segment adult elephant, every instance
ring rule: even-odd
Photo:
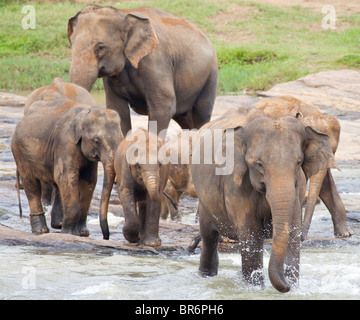
[[[267,115],[273,117],[284,115],[291,115],[300,119],[305,126],[310,126],[319,131],[328,135],[331,148],[334,156],[338,147],[341,129],[339,121],[333,116],[322,114],[317,107],[305,103],[291,96],[281,96],[262,99],[253,106],[261,110]],[[324,168],[315,175],[310,178],[309,189],[302,227],[302,240],[306,240],[318,197],[323,201],[331,214],[334,227],[334,234],[338,237],[349,237],[355,233],[347,224],[346,217],[346,210],[337,189],[330,168]]]
[[[69,233],[88,237],[89,232],[86,226],[86,222],[88,211],[97,180],[97,169],[98,161],[102,162],[104,169],[104,177],[100,208],[100,224],[104,234],[108,234],[108,227],[106,218],[110,195],[115,178],[114,161],[114,156],[118,145],[122,139],[118,114],[112,110],[96,108],[91,105],[80,103],[85,101],[94,104],[93,100],[87,91],[73,84],[66,84],[60,79],[55,79],[52,84],[36,90],[30,97],[31,103],[27,104],[27,109],[25,115],[18,123],[12,136],[11,147],[17,167],[21,177],[30,208],[30,220],[32,232],[38,234],[49,232],[44,215],[44,211],[41,200],[41,192],[44,185],[53,185],[55,189],[55,197],[51,213],[51,226],[55,228],[61,228],[63,233]]]
[[[200,130],[192,155],[191,169],[193,180],[199,200],[199,209],[200,227],[203,243],[200,261],[200,273],[209,276],[216,276],[219,264],[217,249],[219,236],[223,235],[240,242],[242,259],[242,271],[245,281],[256,284],[263,284],[263,244],[264,238],[272,236],[272,250],[269,263],[269,277],[272,284],[279,292],[286,292],[291,289],[286,277],[293,283],[298,279],[299,267],[301,224],[301,207],[306,187],[306,178],[316,174],[319,170],[335,165],[327,135],[318,132],[310,127],[306,127],[296,118],[289,116],[280,117],[276,119],[253,114],[247,122],[241,117],[222,118],[207,125],[205,129]],[[208,146],[207,141],[214,141],[213,150],[217,150],[215,157],[220,157],[233,145],[234,168],[231,174],[219,175],[219,166],[214,159],[204,159],[204,155],[203,148]],[[225,142],[232,131],[234,135],[233,144]],[[222,139],[216,136],[216,131],[225,133]],[[195,155],[201,155],[196,160]]]
[[[158,132],[167,128],[172,117],[183,129],[199,128],[210,119],[217,90],[218,65],[215,51],[209,40],[197,27],[185,20],[163,11],[149,7],[125,10],[118,10],[114,8],[89,5],[68,20],[68,37],[72,47],[72,62],[70,72],[70,81],[79,85],[90,91],[96,79],[102,76],[106,95],[106,106],[119,112],[122,130],[125,136],[131,128],[129,104],[138,114],[149,115],[149,120],[157,121]]]

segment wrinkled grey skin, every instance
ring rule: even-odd
[[[79,85],[90,91],[96,78],[103,77],[107,107],[117,111],[120,116],[124,137],[131,128],[129,104],[138,114],[148,115],[150,120],[157,121],[159,131],[167,128],[172,117],[183,129],[199,128],[210,119],[217,90],[218,65],[215,51],[207,37],[197,28],[190,23],[169,13],[150,7],[144,7],[126,10],[119,10],[109,7],[91,6],[85,7],[68,21],[68,37],[72,47],[72,62],[70,72],[70,81]]]
[[[55,189],[55,197],[51,214],[51,225],[55,228],[61,228],[62,233],[69,233],[88,237],[89,232],[86,226],[86,220],[90,203],[97,180],[97,165],[100,160],[104,167],[104,180],[100,208],[100,221],[105,237],[108,232],[107,222],[105,223],[110,194],[115,177],[115,173],[113,164],[115,151],[122,138],[118,114],[112,110],[104,110],[76,102],[64,94],[59,99],[59,82],[53,84],[47,87],[46,100],[41,94],[38,102],[35,98],[26,113],[17,125],[12,138],[11,147],[30,207],[30,220],[33,233],[39,234],[49,232],[45,219],[41,198],[41,185],[53,185]]]
[[[234,150],[235,167],[231,175],[215,175],[216,164],[204,164],[203,160],[198,164],[192,164],[191,169],[193,180],[199,200],[200,227],[203,243],[200,261],[200,273],[211,277],[217,274],[219,260],[217,250],[219,236],[223,235],[232,239],[238,240],[241,246],[242,264],[242,272],[245,280],[254,284],[263,284],[263,238],[272,237],[272,249],[269,265],[269,275],[272,285],[280,292],[290,291],[290,283],[297,283],[299,271],[301,225],[301,207],[306,187],[305,180],[320,170],[334,165],[333,156],[327,136],[305,126],[297,118],[286,116],[275,119],[265,117],[256,117],[248,122],[225,117],[207,125],[212,131],[217,128],[227,131],[235,127]],[[203,145],[199,139],[195,146],[193,154]]]

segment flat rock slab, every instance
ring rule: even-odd
[[[104,240],[100,238],[100,234],[96,232],[89,237],[82,237],[53,231],[49,233],[40,235],[33,234],[29,232],[12,228],[4,225],[0,225],[0,245],[13,246],[30,246],[51,248],[55,251],[93,251],[120,252],[134,254],[147,254],[154,255],[163,254],[168,255],[179,254],[183,254],[187,253],[187,249],[192,240],[199,232],[199,226],[191,226],[168,222],[164,222],[160,227],[162,228],[161,237],[163,241],[162,245],[158,247],[151,247],[147,246],[130,244],[125,239],[119,240],[119,232],[114,236],[114,240]]]
[[[26,101],[27,97],[22,96],[9,93],[5,92],[0,92],[0,106],[22,107],[24,106]]]
[[[260,92],[259,93],[268,97],[273,96],[290,95],[303,101],[310,104],[331,106],[339,110],[352,111],[360,111],[360,71],[349,69],[343,69],[341,70],[335,70],[325,71],[314,74],[310,74],[293,81],[278,84],[269,90]]]

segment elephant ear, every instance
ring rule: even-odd
[[[130,27],[127,36],[127,40],[125,46],[124,52],[126,57],[131,63],[134,68],[137,68],[140,60],[147,55],[151,53],[153,49],[157,48],[159,43],[157,36],[153,27],[149,19],[145,16],[139,13],[134,14],[128,14],[126,17],[126,21]]]
[[[240,185],[242,182],[243,177],[246,172],[247,172],[248,168],[245,161],[245,145],[243,139],[243,130],[244,130],[242,126],[237,126],[239,127],[234,128],[234,164],[233,179],[235,183],[235,184]]]
[[[79,113],[78,113],[74,119],[75,125],[75,143],[78,144],[82,137],[83,131],[83,124],[85,117],[90,111],[90,110],[86,109],[88,110],[83,110]]]
[[[74,28],[76,24],[77,19],[79,15],[81,12],[80,10],[79,12],[68,20],[68,27],[67,29],[68,39],[70,43],[71,44],[72,44],[71,41],[71,36],[73,33]]]
[[[309,126],[305,127],[307,139],[306,137],[303,166],[302,166],[304,171],[307,178],[308,179],[319,172],[319,170],[330,168],[338,168],[336,164],[335,160],[330,144],[328,135],[327,135],[316,130]]]

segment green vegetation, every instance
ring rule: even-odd
[[[219,94],[227,94],[265,90],[277,83],[294,80],[309,73],[318,72],[322,70],[360,67],[360,14],[337,16],[337,30],[326,30],[321,27],[323,15],[312,10],[298,6],[278,7],[248,1],[230,0],[207,1],[201,0],[159,0],[157,1],[109,1],[99,4],[125,8],[147,5],[154,6],[190,20],[206,33],[215,46],[219,62]],[[68,74],[71,62],[71,51],[67,36],[67,20],[85,5],[72,1],[36,1],[0,0],[0,90],[11,91],[30,90],[50,83],[54,77],[61,77],[66,81],[70,80]],[[34,5],[36,12],[36,28],[27,30],[22,29],[21,22],[26,14],[21,12],[23,5]],[[102,83],[99,79],[94,86],[98,89],[102,89]]]

